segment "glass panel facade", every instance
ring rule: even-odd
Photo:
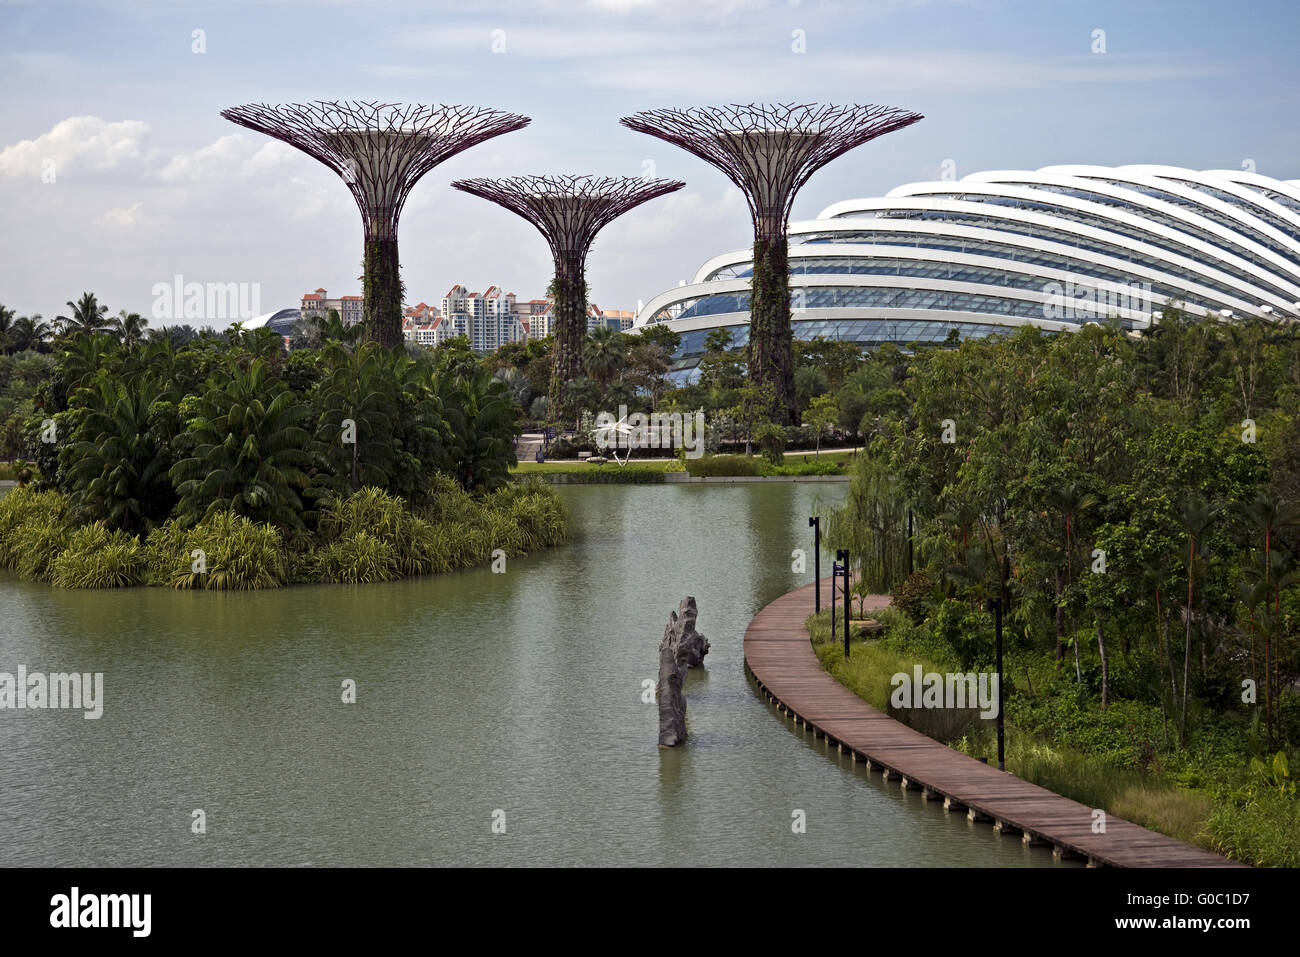
[[[1052,281],[1031,272],[1014,272],[990,266],[961,265],[940,261],[893,258],[844,257],[822,258],[794,256],[789,260],[791,276],[850,274],[900,276],[941,279],[1040,291]],[[1101,283],[1129,285],[1151,282],[1151,292],[1167,299],[1175,299],[1202,309],[1229,308],[1229,303],[1219,299],[1209,299],[1188,289],[1142,279],[1134,274],[1084,260],[1067,259],[1049,254],[1022,253],[1017,261],[1068,272],[1073,282],[1094,278]],[[735,266],[734,271],[740,275],[729,278],[748,278],[752,273],[752,266]],[[798,295],[798,286],[793,292]]]
[[[796,320],[792,324],[795,338],[809,341],[818,337],[856,343],[864,348],[877,347],[885,343],[894,343],[903,346],[913,343],[942,343],[955,328],[960,338],[981,338],[1013,331],[1003,325],[953,322],[942,320],[898,320],[876,319],[826,320]],[[712,328],[683,333],[670,378],[677,379],[688,373],[696,373],[692,381],[698,377],[698,360],[705,352],[705,341]],[[733,335],[732,350],[741,349],[748,345],[748,326],[724,327]]]
[[[801,309],[846,308],[856,307],[935,310],[984,313],[994,316],[1047,319],[1055,317],[1046,315],[1044,302],[999,297],[995,295],[924,289],[865,287],[827,287],[804,288],[802,297],[792,297],[792,310],[797,322]],[[683,304],[685,308],[676,316],[668,316],[665,309],[651,318],[650,322],[749,312],[749,292],[700,297]],[[1081,323],[1092,316],[1078,316],[1057,320]],[[1097,308],[1097,316],[1104,318],[1108,310],[1103,306]],[[1087,307],[1081,303],[1076,306],[1076,312]]]

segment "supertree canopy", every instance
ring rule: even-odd
[[[677,145],[719,168],[744,194],[750,209],[754,231],[754,263],[750,305],[749,372],[752,383],[771,390],[773,420],[783,425],[797,422],[798,411],[795,397],[788,264],[787,225],[795,195],[817,169],[854,147],[917,122],[922,116],[892,107],[868,105],[773,104],[733,104],[728,106],[644,111],[622,119],[622,125]]]
[[[551,248],[555,267],[553,316],[554,358],[548,402],[551,411],[567,410],[566,385],[582,374],[582,351],[587,329],[587,306],[585,272],[586,256],[598,232],[620,215],[649,200],[684,187],[683,182],[647,178],[562,175],[531,175],[494,179],[475,179],[453,182],[453,187],[495,202],[527,220],[539,230]]]
[[[402,104],[354,101],[317,101],[299,104],[249,104],[220,111],[226,119],[291,144],[334,170],[347,184],[360,208],[364,226],[363,316],[370,338],[392,348],[401,342],[402,288],[397,238],[400,213],[413,186],[426,173],[455,154],[488,139],[529,125],[529,118],[492,109],[450,105]]]

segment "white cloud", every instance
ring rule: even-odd
[[[68,117],[33,140],[23,140],[0,151],[0,175],[15,177],[40,177],[45,161],[52,160],[60,177],[67,173],[103,173],[134,169],[144,169],[153,159],[155,152],[146,148],[145,142],[151,131],[150,123],[133,120],[111,122],[92,116]]]
[[[170,183],[190,183],[223,179],[244,179],[274,171],[298,153],[295,149],[279,141],[263,139],[258,141],[237,132],[220,137],[209,145],[189,153],[176,154],[157,174],[162,181]]]
[[[143,206],[142,202],[137,202],[128,207],[111,209],[104,213],[97,221],[98,225],[112,229],[132,230],[138,227],[143,222],[142,210]]]

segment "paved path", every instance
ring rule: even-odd
[[[897,780],[906,788],[923,791],[926,799],[941,800],[949,811],[967,813],[972,820],[989,821],[1001,832],[1021,836],[1026,843],[1051,845],[1057,856],[1086,858],[1090,865],[1125,867],[1210,867],[1243,866],[1215,854],[1107,814],[1104,833],[1095,833],[1092,809],[960,753],[884,715],[832,678],[823,668],[812,647],[804,622],[814,609],[813,584],[780,597],[760,611],[747,628],[744,639],[745,667],[763,693],[786,715],[891,780]],[[888,596],[869,596],[868,610],[888,604]],[[823,607],[829,603],[830,578],[823,580]]]

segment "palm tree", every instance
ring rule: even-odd
[[[337,310],[331,309],[325,317],[313,313],[295,321],[292,328],[291,349],[315,349],[323,347],[332,342],[340,342],[350,347],[363,337],[366,330],[365,326],[359,323],[351,326],[344,325]]]
[[[14,310],[8,308],[0,304],[0,350],[7,354],[9,353],[9,336],[13,320],[15,316]]]
[[[305,427],[310,409],[282,382],[271,377],[267,361],[259,357],[248,364],[230,361],[221,379],[198,400],[198,413],[187,424],[188,457],[177,462],[168,472],[181,498],[176,511],[181,520],[190,525],[215,512],[232,511],[258,522],[270,522],[296,531],[302,529],[300,491],[310,485],[306,470],[315,461],[310,451],[311,436]]]
[[[105,377],[82,393],[87,405],[86,414],[80,419],[61,457],[67,479],[72,487],[71,504],[93,520],[105,519],[110,526],[134,533],[147,523],[162,520],[175,500],[166,472],[168,460],[163,447],[172,436],[159,433],[151,419],[152,404],[164,394],[162,384],[151,375],[141,374],[126,380]]]
[[[99,304],[95,295],[86,291],[77,302],[67,301],[66,304],[71,312],[72,316],[60,316],[55,319],[62,333],[73,331],[95,332],[103,330],[111,326],[111,322],[107,317],[108,307]]]
[[[144,340],[149,321],[137,313],[121,310],[116,319],[112,321],[110,329],[124,345],[132,346]]]
[[[532,394],[532,386],[526,375],[517,368],[498,369],[495,374],[495,378],[504,384],[514,400],[522,409],[527,408]]]
[[[401,356],[374,342],[367,342],[351,353],[336,340],[323,349],[321,358],[324,374],[318,393],[320,406],[316,437],[335,476],[353,493],[366,484],[387,488],[396,452],[393,431],[397,410],[395,388],[397,377],[387,366],[385,360]]]
[[[620,331],[609,326],[597,326],[588,336],[583,346],[583,365],[589,377],[599,383],[602,393],[607,390],[609,384],[626,365],[623,343],[624,336]]]
[[[516,464],[513,439],[519,434],[519,409],[503,383],[494,379],[490,371],[480,364],[450,361],[443,364],[434,374],[432,381],[433,390],[441,400],[444,415],[451,427],[451,434],[439,465],[463,487],[470,490],[491,490],[506,483],[510,467]]]
[[[113,361],[120,349],[115,339],[105,333],[92,333],[77,331],[60,340],[60,370],[66,386],[69,399],[73,397],[79,388],[92,385],[94,378],[105,365]]]
[[[52,333],[51,325],[44,321],[39,313],[29,316],[21,317],[14,321],[10,331],[10,344],[13,352],[20,352],[26,350],[47,351],[46,344]]]
[[[151,341],[168,341],[175,347],[179,348],[198,336],[198,332],[191,324],[179,324],[148,329],[146,336]]]

